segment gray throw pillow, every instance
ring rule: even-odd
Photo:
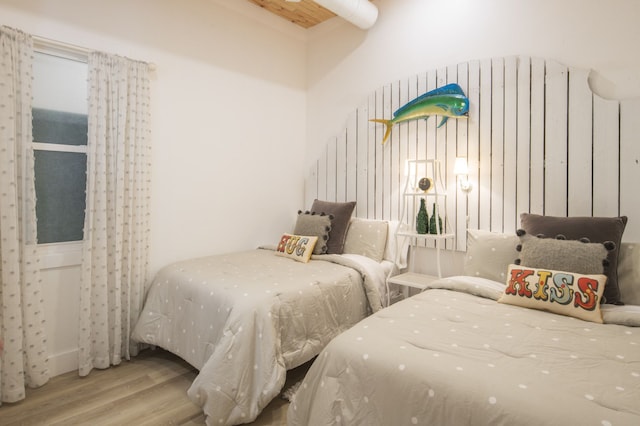
[[[294,230],[294,235],[313,236],[317,236],[318,240],[313,250],[313,254],[323,254],[327,253],[327,244],[331,227],[331,216],[322,214],[313,214],[309,212],[298,211],[298,216]]]
[[[522,213],[520,217],[521,221],[521,226],[528,234],[544,236],[554,238],[558,235],[563,235],[568,240],[578,240],[582,238],[588,238],[591,243],[603,243],[610,241],[615,244],[615,248],[608,252],[607,259],[609,264],[604,271],[607,278],[604,294],[605,303],[614,304],[623,304],[618,283],[618,260],[622,237],[627,221],[627,216],[615,217],[564,217],[544,216],[526,213]]]
[[[344,249],[344,244],[347,231],[349,224],[356,202],[331,202],[315,199],[311,208],[311,213],[321,214],[321,213],[334,215],[334,217],[331,223],[331,230],[329,234],[329,239],[327,245],[328,247],[327,254],[342,254]]]
[[[567,240],[548,238],[541,238],[524,233],[520,238],[520,258],[516,263],[526,267],[574,273],[586,275],[602,274],[604,269],[603,263],[606,259],[608,251],[602,243],[588,243],[575,240]]]

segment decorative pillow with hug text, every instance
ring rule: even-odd
[[[282,236],[276,248],[276,255],[290,258],[304,263],[308,262],[313,252],[315,246],[318,240],[318,236],[306,236],[294,235],[285,233]]]
[[[577,318],[587,321],[602,323],[602,313],[600,307],[600,303],[605,288],[606,276],[601,274],[587,275],[541,268],[534,268],[512,264],[508,269],[507,285],[503,294],[498,300],[499,303],[508,304],[545,311]]]

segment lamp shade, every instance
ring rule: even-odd
[[[468,168],[467,159],[463,157],[458,157],[455,159],[454,170],[454,174],[457,175],[468,175]]]

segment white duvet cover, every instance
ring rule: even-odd
[[[601,426],[640,425],[640,328],[614,324],[598,324],[536,310],[502,304],[495,301],[504,290],[504,284],[473,277],[453,277],[434,282],[431,289],[376,313],[334,339],[318,356],[295,395],[287,416],[289,425],[532,425],[586,425]],[[607,307],[603,314],[605,321],[640,326],[638,307]]]
[[[279,392],[284,384],[286,371],[312,359],[332,338],[383,306],[384,282],[389,262],[378,263],[363,256],[351,255],[317,255],[307,264],[274,255],[274,251],[265,248],[249,251],[189,260],[168,266],[158,273],[147,294],[144,308],[132,336],[134,340],[162,347],[178,355],[201,371],[187,393],[189,397],[203,408],[208,424],[238,424],[252,421]]]

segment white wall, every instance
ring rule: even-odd
[[[282,232],[292,229],[297,211],[303,204],[303,170],[305,127],[305,32],[248,2],[213,0],[155,0],[65,1],[1,0],[0,5],[0,25],[7,25],[41,37],[152,62],[157,66],[151,83],[153,154],[151,272],[178,259],[255,247],[266,242],[274,244]],[[49,350],[52,355],[50,368],[54,375],[76,367],[78,292],[77,248],[67,245],[64,254],[48,254],[46,262],[50,267],[43,274]]]
[[[514,55],[523,55],[553,59],[569,66],[592,69],[592,86],[597,93],[606,98],[627,98],[640,96],[640,56],[637,52],[637,43],[640,39],[640,26],[636,25],[640,12],[640,2],[632,0],[485,0],[373,0],[379,10],[379,19],[373,27],[365,33],[337,17],[309,30],[307,73],[308,82],[307,125],[307,163],[313,162],[328,139],[344,128],[347,116],[367,100],[367,95],[382,86],[436,68],[476,59]]]

